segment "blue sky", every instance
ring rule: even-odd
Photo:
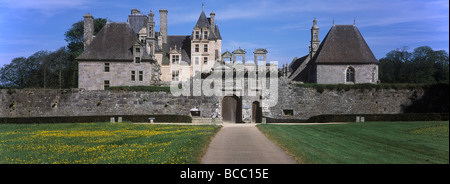
[[[417,47],[427,45],[436,50],[444,50],[449,52],[449,0],[321,0],[313,1],[291,0],[196,0],[192,1],[174,0],[142,0],[138,1],[78,0],[63,1],[59,0],[0,0],[0,65],[9,64],[13,58],[22,56],[27,57],[40,50],[46,50],[53,51],[68,44],[64,41],[64,33],[70,28],[72,24],[83,19],[83,15],[88,12],[96,18],[108,18],[112,21],[119,22],[125,22],[132,8],[138,8],[144,15],[153,9],[158,31],[159,29],[159,9],[168,9],[168,35],[190,35],[202,9],[202,2],[205,2],[205,13],[215,12],[223,40],[222,45],[222,53],[227,50],[232,51],[240,47],[247,50],[247,59],[252,58],[252,51],[256,48],[265,48],[269,51],[267,61],[278,61],[282,64],[291,62],[294,57],[300,57],[308,53],[312,21],[316,16],[320,30],[320,40],[324,38],[332,25],[334,18],[335,24],[352,24],[356,19],[356,24],[377,59],[384,57],[386,53],[397,48],[409,47],[410,51]]]

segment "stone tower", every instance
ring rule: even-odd
[[[319,27],[317,26],[317,22],[316,18],[314,18],[313,23],[313,25],[311,29],[311,39],[310,54],[312,58],[318,49],[320,43],[319,36]]]
[[[91,43],[93,39],[94,29],[93,16],[88,13],[87,13],[83,16],[84,18],[84,50]]]

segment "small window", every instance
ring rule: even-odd
[[[110,70],[110,63],[105,63],[104,68],[104,72],[109,72]]]
[[[106,89],[110,87],[110,81],[108,80],[104,80],[104,89]]]
[[[204,39],[208,39],[208,31],[204,31],[204,35],[203,33],[204,36]]]
[[[294,114],[293,109],[283,109],[283,115],[286,116],[293,116]]]
[[[209,64],[208,63],[208,57],[205,57],[203,58],[204,64],[205,65]]]
[[[350,67],[349,67],[346,72],[346,82],[353,82],[354,84],[355,80],[355,72],[354,68]]]
[[[179,71],[178,70],[174,70],[173,72],[172,70],[172,81],[179,81]]]
[[[143,81],[143,71],[139,71],[139,81]]]
[[[196,44],[195,47],[195,52],[199,52],[199,44]]]
[[[195,39],[200,39],[200,32],[199,31],[195,31]]]
[[[195,57],[195,65],[198,65],[199,63],[199,57]]]
[[[135,81],[135,71],[131,71],[131,81]]]
[[[172,55],[172,64],[179,64],[179,63],[180,57],[179,59],[180,55]]]
[[[136,49],[136,53],[140,53],[140,48],[136,48],[135,51]],[[141,37],[141,39],[142,39],[142,38]]]
[[[140,57],[135,57],[135,61],[136,63],[140,63],[141,61]]]
[[[204,52],[208,52],[208,44],[204,44]]]

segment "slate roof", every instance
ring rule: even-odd
[[[306,55],[300,58],[296,58],[290,63],[288,67],[291,72],[292,72],[291,75],[295,74],[294,73],[294,71],[296,71],[298,67],[302,64],[309,55],[310,54]]]
[[[136,34],[130,24],[126,23],[118,23],[110,22],[105,25],[81,55],[76,58],[77,60],[82,61],[134,61],[132,49],[135,43],[140,43]],[[144,56],[140,61],[152,60],[145,51],[143,48]]]
[[[206,16],[203,10],[202,11],[196,24],[195,27],[199,28],[208,27],[206,28],[211,28],[210,26],[210,22],[208,18]]]
[[[377,64],[379,63],[365,41],[358,29],[355,25],[334,25],[330,30],[320,45],[312,61],[316,64]]]
[[[128,22],[134,31],[135,33],[139,33],[139,31],[143,28],[141,27],[147,26],[148,18],[146,15],[140,14],[132,14],[128,16]]]
[[[210,40],[214,40],[218,39],[222,40],[222,38],[219,29],[217,25],[213,25],[214,27],[214,33],[212,30],[213,26],[212,28],[210,21],[211,23],[211,19],[210,17],[206,17],[206,15],[203,10],[202,11],[196,24],[194,28],[201,28],[205,27],[209,29],[211,34],[209,34],[208,39]]]
[[[163,49],[162,47],[163,53],[163,57],[162,64],[165,65],[169,65],[170,63],[170,53],[169,55],[170,48],[174,49],[176,45],[177,50],[181,48],[181,63],[185,62],[188,64],[192,63],[191,62],[191,57],[190,59],[191,51],[191,41],[190,36],[192,35],[188,35],[184,36],[185,35],[180,36],[168,35],[167,38],[167,44],[163,44]]]

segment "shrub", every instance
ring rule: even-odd
[[[118,91],[140,91],[157,92],[170,92],[170,87],[166,86],[113,86],[115,87],[111,87],[107,88],[107,90]]]
[[[193,119],[189,116],[181,115],[108,115],[103,116],[76,116],[54,117],[22,117],[4,118],[0,118],[0,124],[20,124],[43,123],[77,123],[100,122],[110,122],[110,117],[114,117],[116,123],[118,121],[118,117],[122,117],[122,121],[141,122],[150,122],[148,118],[153,117],[155,118],[154,122],[170,122],[191,123]]]
[[[449,121],[449,113],[406,113],[404,114],[342,114],[326,115],[322,115],[314,116],[310,118],[306,121],[311,123],[315,122],[317,123],[332,122],[355,122],[357,116],[363,116],[365,121]]]

